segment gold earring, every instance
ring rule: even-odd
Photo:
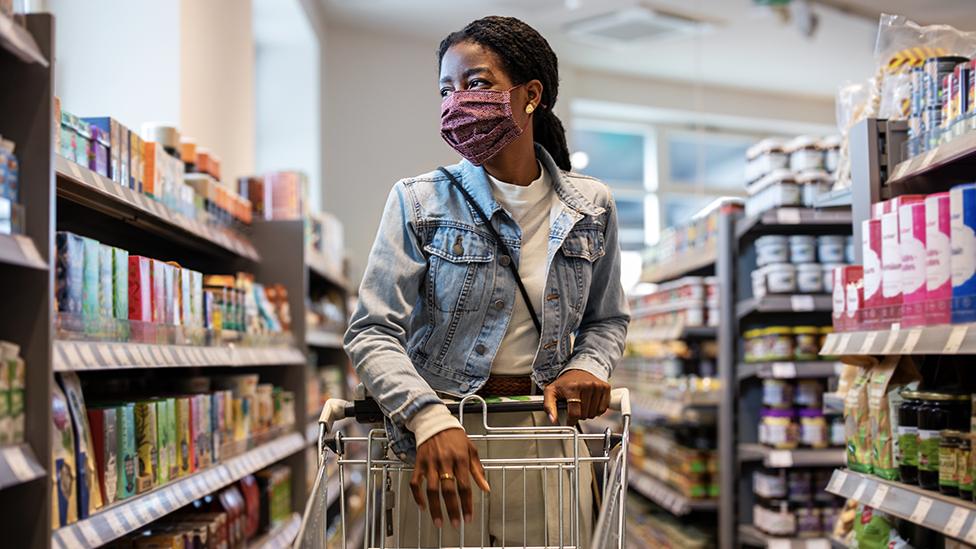
[[[525,110],[526,114],[530,114],[535,111],[535,106],[531,103],[530,103],[526,105]]]

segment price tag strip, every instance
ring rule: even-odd
[[[916,347],[921,337],[922,333],[922,329],[913,329],[909,331],[904,343],[901,348],[901,354],[912,354]]]
[[[771,467],[783,468],[792,467],[794,461],[792,452],[788,450],[774,450],[769,452],[766,459],[767,465]]]
[[[791,379],[796,377],[797,373],[795,364],[791,362],[774,362],[771,366],[771,371],[773,378],[782,379]]]
[[[870,507],[877,508],[881,508],[889,489],[887,485],[883,484],[879,484],[877,487],[868,504]]]
[[[790,299],[792,311],[797,312],[813,311],[815,308],[815,301],[813,295],[793,295]]]
[[[834,350],[834,354],[850,354],[850,342],[852,338],[852,333],[845,333],[840,336],[838,344],[837,349]]]
[[[960,349],[966,337],[968,329],[968,325],[959,325],[953,327],[943,349],[943,353],[948,354],[956,354]]]
[[[868,481],[863,479],[861,480],[853,494],[852,493],[851,499],[863,503],[863,497],[865,492],[868,485]]]
[[[871,350],[872,350],[879,334],[879,332],[874,331],[868,333],[864,339],[860,349],[859,354],[864,355],[871,354]]]
[[[951,537],[958,537],[965,523],[969,517],[970,511],[961,507],[957,507],[953,511],[948,520],[944,529],[944,532]]]
[[[920,497],[910,517],[910,521],[917,524],[924,524],[924,521],[929,511],[933,504],[932,498],[924,497]]]
[[[833,475],[826,491],[836,494],[840,494],[847,479],[848,475],[846,471],[836,470]]]
[[[890,355],[895,347],[899,334],[899,330],[893,330],[888,332],[887,340],[880,354],[885,355]]]

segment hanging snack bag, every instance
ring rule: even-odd
[[[868,394],[868,386],[870,378],[870,368],[861,368],[847,393],[844,411],[848,469],[858,472],[871,473],[871,424],[869,415]]]
[[[911,358],[892,355],[886,357],[881,364],[872,368],[868,385],[868,398],[872,447],[871,454],[871,472],[875,475],[888,480],[895,480],[899,478],[898,463],[895,459],[897,455],[897,433],[898,407],[903,400],[898,391],[901,387],[922,380]]]

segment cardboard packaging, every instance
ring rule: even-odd
[[[145,257],[132,255],[128,257],[128,318],[135,321],[146,322],[153,322],[152,260]]]
[[[59,231],[56,235],[56,249],[57,256],[55,280],[55,291],[56,307],[59,312],[80,316],[82,312],[82,304],[84,261],[84,243],[82,237],[69,232]]]
[[[881,219],[870,219],[862,221],[863,293],[864,306],[861,310],[862,315],[861,322],[865,329],[873,329],[880,326],[880,315],[884,302],[881,289],[882,284],[881,235]]]
[[[106,506],[114,503],[118,497],[119,469],[118,457],[117,412],[117,407],[95,407],[88,409],[88,415],[93,441],[93,448],[97,469],[97,475],[98,485],[103,502]]]
[[[925,315],[926,287],[926,233],[925,202],[918,202],[902,206],[898,209],[899,245],[901,260],[902,320],[902,324],[908,326],[922,325],[926,323]]]
[[[126,403],[116,407],[117,425],[118,473],[117,499],[122,500],[137,494],[139,476],[137,439],[136,434],[135,407],[134,403]]]
[[[952,275],[951,258],[950,197],[948,192],[930,195],[925,199],[926,217],[926,293],[925,314],[929,324],[947,324],[951,322]]]
[[[951,264],[952,270],[952,323],[965,323],[976,322],[976,183],[954,186],[950,191]]]

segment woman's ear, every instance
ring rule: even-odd
[[[527,98],[526,106],[533,105],[529,112],[539,109],[542,106],[541,101],[543,89],[542,83],[538,80],[531,80],[525,84],[525,87]]]

